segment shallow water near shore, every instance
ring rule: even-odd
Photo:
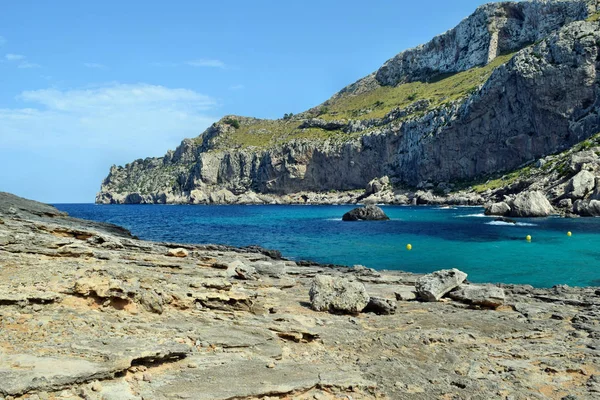
[[[468,273],[470,281],[530,284],[536,287],[548,287],[558,284],[567,284],[573,286],[600,286],[600,218],[567,219],[555,217],[539,219],[519,219],[517,224],[498,222],[492,217],[485,217],[481,207],[419,207],[381,206],[392,220],[371,222],[343,222],[340,217],[355,206],[250,206],[126,205],[55,204],[57,208],[75,217],[113,223],[126,227],[136,236],[148,240],[203,244],[211,243],[238,246],[255,245],[280,250],[285,257],[296,260],[306,259],[324,263],[350,265],[359,264],[378,269],[401,270],[418,273],[425,273],[444,268],[458,268]],[[531,243],[524,240],[527,235],[533,236]],[[405,250],[408,243],[412,244],[412,251]],[[573,232],[573,236],[567,237],[567,231]]]

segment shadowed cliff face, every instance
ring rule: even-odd
[[[337,137],[314,139],[292,139],[264,147],[249,146],[229,149],[224,140],[237,132],[224,118],[194,140],[187,139],[175,150],[162,157],[135,161],[123,167],[112,167],[95,201],[101,203],[230,203],[233,197],[245,194],[286,194],[304,191],[318,191],[362,189],[371,179],[388,175],[394,183],[416,186],[424,181],[437,182],[471,181],[485,175],[514,169],[526,162],[566,149],[600,131],[598,78],[600,31],[598,22],[572,22],[544,39],[517,52],[508,63],[497,67],[483,85],[471,89],[461,98],[431,108],[427,100],[420,100],[403,109],[394,109],[383,118],[330,121],[314,119],[300,119],[308,129],[342,132]],[[376,73],[333,96],[358,96],[381,79],[382,69],[393,81],[419,79],[426,73],[430,77],[449,70],[444,68],[446,55],[450,40],[460,38],[469,31],[474,41],[480,39],[481,30],[464,28],[477,21],[498,27],[498,53],[531,42],[531,38],[545,37],[547,32],[572,20],[587,17],[588,9],[595,11],[588,1],[558,1],[546,3],[498,3],[481,7],[457,27],[424,46],[403,53],[388,62]],[[479,56],[485,46],[481,44],[481,49],[467,51],[474,56],[465,58],[459,51],[456,55],[455,69],[465,69],[488,62]],[[392,74],[392,63],[414,54],[439,68],[435,71],[400,62],[401,68]],[[238,117],[242,125],[260,120]]]

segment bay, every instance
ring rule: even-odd
[[[530,284],[536,287],[550,287],[561,283],[576,286],[600,286],[600,218],[567,219],[555,217],[536,219],[519,219],[516,225],[494,221],[494,217],[485,217],[481,207],[432,207],[382,206],[391,221],[357,222],[343,222],[340,217],[354,206],[228,205],[224,206],[55,204],[56,207],[74,217],[114,223],[128,228],[134,235],[147,240],[203,244],[211,243],[238,246],[256,245],[281,251],[285,257],[295,260],[305,260],[346,265],[360,264],[373,268],[425,273],[444,268],[458,268],[468,273],[470,282],[483,282]],[[527,235],[532,235],[532,242],[525,241]],[[412,251],[405,250],[408,243],[412,245]],[[571,237],[567,236],[568,231],[574,232]]]

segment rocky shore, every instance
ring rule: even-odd
[[[140,241],[120,227],[71,218],[51,207],[0,192],[0,400],[13,399],[378,399],[591,399],[600,397],[600,289],[559,286],[545,290],[527,286],[467,284],[461,272],[445,271],[426,277],[395,271],[377,271],[358,266],[351,268],[285,260],[278,252],[254,248],[241,249],[215,245],[188,245]],[[354,297],[339,299],[354,289]]]

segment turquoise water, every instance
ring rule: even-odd
[[[376,222],[343,222],[340,217],[353,206],[207,206],[58,204],[57,207],[75,217],[115,223],[126,227],[142,239],[191,243],[212,243],[238,246],[255,245],[280,250],[285,257],[297,260],[303,259],[347,265],[359,264],[378,269],[394,269],[422,273],[444,268],[458,268],[468,273],[470,281],[530,284],[537,287],[548,287],[558,284],[577,286],[600,286],[600,218],[561,219],[556,217],[540,219],[520,219],[518,226],[495,222],[493,218],[483,216],[482,208],[474,207],[454,208],[382,206],[392,221]],[[526,235],[531,235],[533,239],[530,243],[525,240]],[[413,245],[412,251],[405,250],[408,243]],[[567,231],[573,231],[573,237],[567,237]]]

